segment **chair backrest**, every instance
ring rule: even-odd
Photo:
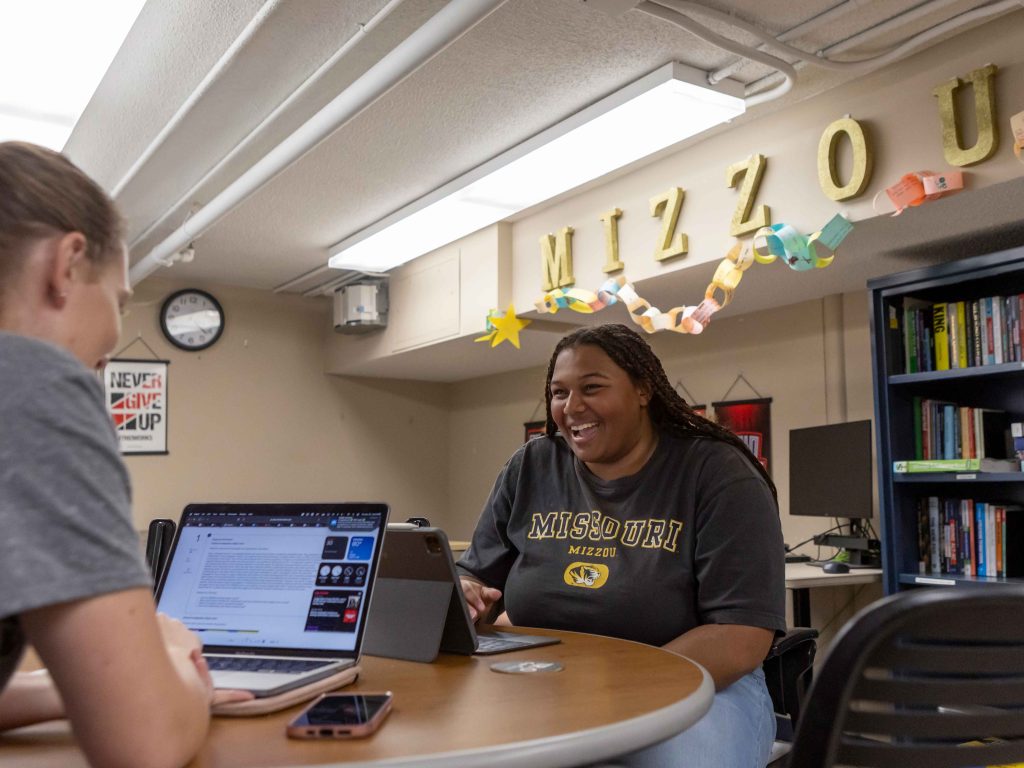
[[[154,589],[158,586],[161,575],[169,553],[176,527],[176,523],[169,519],[154,519],[149,525],[146,544],[145,556],[154,580]]]
[[[793,727],[799,718],[801,705],[811,681],[819,631],[809,628],[793,628],[775,640],[762,666],[777,722],[777,739],[792,741]]]
[[[963,768],[1024,760],[1024,585],[1005,584],[923,589],[893,595],[868,606],[843,627],[816,677],[803,708],[790,758],[789,768],[826,768],[837,765],[871,768]],[[984,742],[974,746],[963,746],[969,742]]]

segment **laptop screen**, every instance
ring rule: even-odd
[[[386,504],[199,504],[186,506],[158,594],[158,610],[178,619],[202,638],[205,651],[254,651],[308,655],[328,653],[343,656],[357,656],[387,517]]]

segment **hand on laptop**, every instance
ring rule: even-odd
[[[197,634],[191,631],[181,622],[158,612],[157,617],[165,645],[172,657],[185,655],[193,665],[200,680],[209,693],[211,706],[229,702],[250,700],[254,697],[251,691],[220,689],[214,689],[212,680],[207,663],[202,654],[202,642]]]
[[[489,587],[477,581],[460,576],[460,582],[472,620],[476,622],[486,617],[492,605],[501,598],[502,592],[498,589]]]

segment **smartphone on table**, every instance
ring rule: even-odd
[[[326,694],[315,701],[289,724],[286,731],[289,737],[302,739],[335,738],[356,738],[368,736],[378,729],[391,709],[392,696],[391,691],[379,694]]]

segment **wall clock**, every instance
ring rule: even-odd
[[[208,348],[218,340],[223,332],[225,319],[224,312],[219,302],[209,293],[196,289],[184,289],[171,294],[163,303],[160,313],[160,327],[166,338],[175,346],[186,351],[198,351]]]

